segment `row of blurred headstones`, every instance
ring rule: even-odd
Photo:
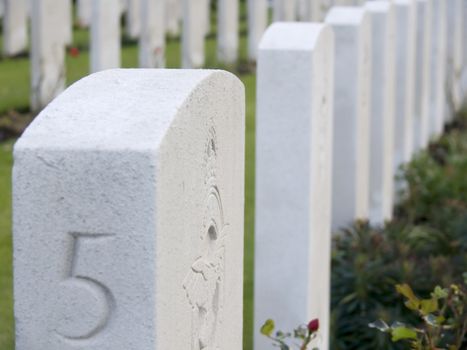
[[[269,340],[257,332],[266,319],[274,318],[278,329],[290,330],[309,319],[319,318],[321,323],[322,349],[329,349],[331,233],[339,235],[358,220],[368,220],[372,226],[379,229],[392,219],[394,205],[403,199],[400,195],[406,184],[395,175],[433,140],[437,140],[467,98],[467,0],[385,0],[369,1],[363,6],[335,6],[329,10],[323,23],[276,23],[269,27],[260,44],[257,66],[255,254],[255,349],[269,349]]]
[[[165,67],[165,47],[166,35],[182,35],[182,53],[181,66],[185,68],[199,68],[205,65],[205,39],[211,28],[211,0],[76,0],[78,26],[91,28],[90,53],[90,72],[119,67],[121,63],[121,36],[120,19],[123,14],[126,19],[125,33],[131,38],[139,40],[139,66],[149,68]],[[71,45],[73,41],[73,2],[69,0],[0,0],[3,7],[3,56],[14,56],[26,51],[28,43],[28,17],[31,17],[31,49],[30,54],[32,63],[31,96],[31,107],[35,110],[42,108],[63,89],[66,75],[64,61],[66,45]],[[272,8],[273,21],[321,20],[330,4],[327,0],[277,0],[273,2],[266,0],[249,0],[248,5],[248,41],[250,59],[255,61],[259,41],[269,23],[269,15]],[[219,62],[230,64],[238,60],[239,42],[239,0],[218,0],[217,5],[217,56]],[[359,3],[361,0],[351,0],[347,3]],[[336,4],[343,0],[334,0]]]

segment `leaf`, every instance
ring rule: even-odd
[[[420,305],[420,301],[419,300],[415,295],[413,291],[409,285],[407,284],[397,284],[396,287],[397,292],[401,294],[407,298],[408,299],[405,304],[409,309],[414,310],[418,310]]]
[[[260,330],[261,334],[266,335],[264,336],[270,337],[275,327],[275,324],[273,320],[272,319],[268,319],[263,325]]]
[[[440,287],[441,286],[436,286],[432,294],[432,297],[434,297],[438,299],[443,299],[448,297],[448,290]]]
[[[392,339],[393,343],[394,342],[401,340],[408,339],[416,340],[417,338],[417,333],[412,329],[405,327],[397,327],[391,329]]]
[[[438,305],[438,300],[435,298],[431,298],[433,299],[425,299],[421,300],[421,305],[420,310],[422,313],[422,315],[427,315],[436,311],[438,311],[439,306]]]
[[[369,327],[377,329],[382,332],[387,332],[391,329],[390,328],[383,320],[378,320],[368,324]]]

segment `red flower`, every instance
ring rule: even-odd
[[[69,52],[70,56],[74,57],[78,57],[80,53],[79,49],[76,47],[71,47],[69,50]]]
[[[309,322],[307,327],[310,333],[316,332],[319,328],[319,319],[314,319]]]

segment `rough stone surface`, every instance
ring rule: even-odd
[[[205,46],[204,29],[200,20],[202,17],[203,9],[202,4],[203,0],[183,0],[183,24],[182,47],[182,67],[187,68],[201,68],[205,62]]]
[[[357,219],[368,219],[369,211],[369,121],[371,94],[370,88],[371,62],[371,21],[370,16],[363,7],[332,7],[325,20],[333,27],[335,34],[335,67],[334,114],[333,174],[332,223],[333,231],[350,224]]]
[[[4,6],[3,27],[3,54],[6,56],[14,56],[26,50],[27,46],[27,29],[28,25],[27,20],[27,5],[26,0],[6,0],[2,6]]]
[[[429,131],[430,136],[436,138],[442,135],[444,123],[444,110],[446,102],[446,88],[445,84],[447,67],[446,64],[446,40],[447,36],[446,25],[446,0],[433,0],[433,10],[431,13],[430,23],[432,30],[432,35],[430,61],[431,81],[430,90]]]
[[[389,1],[370,1],[365,5],[367,10],[371,14],[372,30],[372,59],[372,69],[371,78],[372,82],[371,93],[370,136],[370,223],[376,226],[381,226],[392,218],[394,185],[394,130],[395,108],[395,64],[396,60],[395,53],[395,9]]]
[[[248,51],[249,59],[256,62],[257,56],[259,43],[263,34],[267,27],[268,23],[268,5],[267,0],[248,0]]]
[[[62,31],[57,29],[57,23],[61,23],[63,16],[60,6],[57,6],[57,0],[36,0],[32,3],[31,34],[31,108],[34,110],[39,110],[47,104],[65,88],[65,48]]]
[[[120,15],[121,14],[119,6],[115,6],[115,0],[94,0],[93,5],[93,9],[91,31],[91,72],[95,72],[107,69],[117,68],[120,67],[121,61]]]
[[[218,11],[217,32],[218,38],[217,56],[219,61],[230,64],[235,63],[238,57],[239,33],[239,0],[218,0]]]
[[[431,33],[432,31],[430,19],[432,10],[432,0],[416,0],[417,25],[416,48],[416,66],[415,100],[414,123],[413,129],[414,133],[414,152],[419,151],[427,146],[429,138],[430,94],[430,89],[431,79],[430,72],[431,40]]]
[[[413,147],[413,115],[415,107],[414,103],[415,83],[415,66],[416,26],[416,10],[414,0],[395,0],[393,4],[395,8],[396,26],[395,30],[396,42],[395,48],[396,56],[396,70],[395,74],[396,84],[396,104],[394,124],[395,135],[394,150],[394,172],[398,172],[402,164],[409,162],[411,159]],[[399,190],[403,184],[396,182],[395,193]]]
[[[139,59],[140,67],[145,68],[161,68],[165,66],[165,40],[166,28],[165,17],[166,13],[165,6],[165,0],[142,0],[142,23],[139,47]]]
[[[269,317],[276,321],[278,329],[291,330],[307,320],[319,317],[320,325],[319,349],[328,349],[330,299],[330,232],[331,196],[333,67],[334,43],[332,30],[326,24],[306,23],[276,23],[269,27],[260,44],[258,65],[256,165],[255,292],[255,330],[259,329]],[[259,350],[271,349],[270,341],[255,331],[255,348]]]
[[[16,334],[16,349],[76,350],[219,349],[237,350],[242,348],[243,229],[244,201],[244,90],[240,81],[229,73],[217,71],[145,70],[108,70],[88,77],[76,83],[46,108],[33,122],[15,146],[13,177],[14,214],[14,271]]]
[[[127,20],[126,27],[126,33],[130,38],[135,39],[139,38],[141,31],[141,27],[142,1],[144,0],[128,0],[127,6],[126,19]]]

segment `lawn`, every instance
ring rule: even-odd
[[[217,62],[216,55],[215,24],[213,19],[212,31],[206,42],[206,67],[227,69],[237,74],[246,86],[246,157],[245,194],[246,198],[245,217],[245,268],[244,291],[244,350],[252,349],[253,305],[253,258],[254,182],[254,142],[255,122],[254,118],[255,104],[255,75],[251,73],[240,74],[238,66],[226,67]],[[12,149],[13,141],[0,143],[0,350],[14,350],[14,332],[12,278],[11,213],[11,183]],[[29,111],[29,84],[30,74],[29,61],[27,57],[19,57],[14,59],[0,59],[0,116],[11,110],[18,111]],[[88,74],[89,66],[89,31],[75,28],[73,45],[79,48],[80,53],[78,57],[67,56],[67,83],[70,84]],[[138,67],[138,47],[136,42],[125,39],[122,45],[122,67]],[[167,43],[166,54],[166,64],[168,68],[178,68],[180,63],[180,40],[176,38],[170,38]],[[240,62],[246,62],[246,41],[245,18],[242,14],[240,49]],[[0,45],[2,39],[0,34]]]

